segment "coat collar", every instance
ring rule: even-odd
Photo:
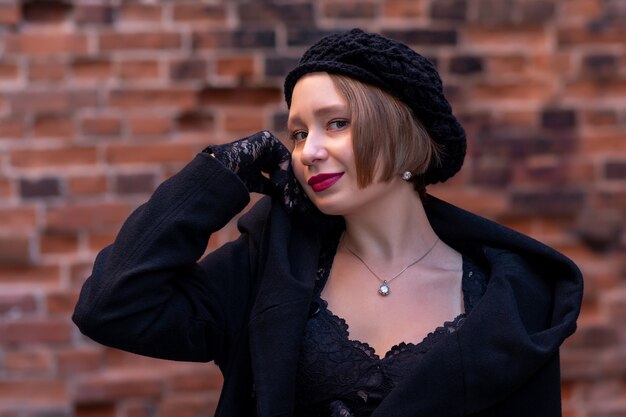
[[[266,260],[260,272],[261,278],[255,303],[252,309],[249,332],[250,336],[251,361],[257,398],[257,413],[259,417],[293,416],[293,400],[295,393],[295,378],[301,342],[313,293],[320,249],[320,236],[314,222],[298,216],[288,217],[279,204],[273,203],[263,245],[260,250]]]
[[[506,395],[511,386],[495,381],[484,374],[485,370],[506,368],[511,351],[524,363],[514,369],[514,382],[524,380],[544,362],[556,353],[561,342],[574,331],[582,294],[581,273],[570,260],[552,249],[528,237],[430,196],[425,208],[430,221],[437,234],[452,247],[464,253],[480,251],[489,264],[491,278],[488,291],[461,328],[429,351],[429,360],[420,365],[419,370],[387,396],[373,416],[395,415],[400,416],[415,415],[415,392],[429,393],[421,403],[425,415],[455,415],[482,408]],[[313,292],[322,238],[319,231],[326,229],[313,219],[289,218],[278,204],[274,203],[261,252],[266,262],[261,267],[261,279],[256,302],[252,310],[250,329],[251,361],[257,393],[257,413],[259,417],[292,416],[299,349]],[[549,323],[544,322],[551,312],[535,310],[537,304],[551,306],[549,299],[536,304],[537,289],[542,286],[550,287],[550,291],[539,291],[544,295],[549,294],[555,303]],[[466,401],[448,401],[449,395],[441,396],[442,391]],[[502,340],[508,341],[502,351]],[[535,271],[537,265],[542,271]]]

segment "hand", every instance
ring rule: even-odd
[[[286,211],[290,213],[294,211],[305,211],[311,203],[295,177],[291,165],[291,155],[287,148],[274,136],[269,131],[262,131],[228,144],[211,146],[204,150],[210,153],[242,180],[250,192],[256,192],[266,194],[281,199]]]
[[[330,403],[330,405],[331,417],[354,417],[352,413],[346,405],[345,403],[344,403],[340,400],[336,400]]]

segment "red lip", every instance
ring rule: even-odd
[[[342,177],[344,173],[328,173],[318,174],[310,178],[307,182],[315,192],[320,192],[332,186]]]

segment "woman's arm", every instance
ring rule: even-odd
[[[242,309],[249,295],[251,270],[250,255],[251,237],[243,233],[237,241],[223,246],[209,255],[201,267],[197,262],[204,252],[210,235],[221,228],[249,203],[249,192],[241,181],[218,161],[202,152],[180,172],[160,185],[148,202],[136,209],[126,221],[113,244],[102,250],[96,259],[92,274],[85,282],[72,319],[84,334],[103,344],[144,355],[177,360],[204,361],[219,359],[226,346],[227,311],[236,307],[227,301],[226,292],[234,286],[241,288]]]

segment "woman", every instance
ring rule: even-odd
[[[426,59],[398,42],[356,29],[324,38],[308,50],[284,82],[293,154],[268,132],[261,132],[230,144],[207,148],[179,173],[162,184],[147,203],[137,209],[125,223],[114,244],[104,249],[96,259],[92,276],[85,283],[73,318],[83,333],[101,343],[140,354],[176,360],[217,362],[225,377],[217,416],[560,416],[559,346],[574,330],[583,291],[580,272],[569,259],[530,238],[426,195],[425,185],[446,180],[460,170],[465,152],[465,135],[445,99],[438,73]],[[244,208],[252,191],[269,194],[239,220],[240,237],[200,260],[210,236]]]

